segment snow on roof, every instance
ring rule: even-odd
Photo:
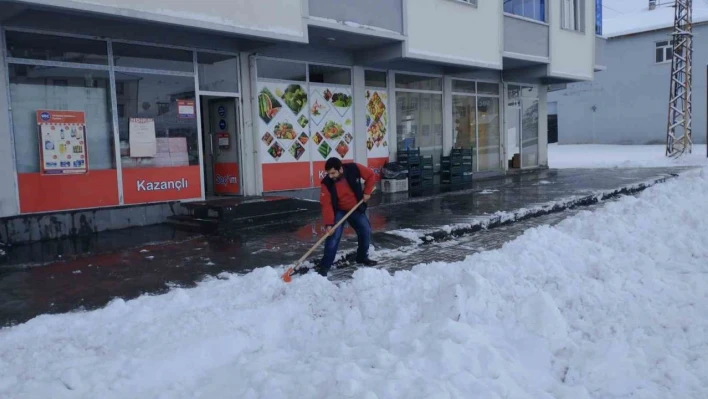
[[[657,8],[649,11],[649,0],[603,0],[603,37],[615,37],[672,27],[674,18],[674,0],[657,0]],[[693,0],[693,23],[708,22],[708,0]]]

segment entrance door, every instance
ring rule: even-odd
[[[236,98],[221,98],[202,96],[202,114],[205,151],[205,186],[207,196],[222,195],[240,195],[239,140],[238,117],[239,105]]]

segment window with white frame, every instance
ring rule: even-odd
[[[673,50],[671,41],[663,41],[655,43],[655,61],[658,65],[660,63],[670,62],[673,56]]]
[[[584,18],[585,0],[561,0],[561,26],[563,29],[584,32]]]
[[[469,4],[475,6],[477,6],[477,0],[456,0],[458,1]]]

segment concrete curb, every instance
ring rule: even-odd
[[[487,220],[480,221],[465,225],[458,225],[450,229],[438,230],[427,233],[419,237],[423,241],[423,245],[434,242],[441,241],[477,232],[483,230],[487,230],[512,224],[518,222],[572,209],[590,206],[605,201],[628,195],[634,195],[656,185],[678,177],[678,174],[671,174],[670,176],[659,178],[653,180],[616,189],[597,192],[590,195],[570,198],[539,206],[529,209],[523,209],[511,212],[499,212]]]

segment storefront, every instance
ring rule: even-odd
[[[6,29],[5,34],[9,93],[19,196],[20,213],[30,213],[198,199],[212,193],[239,193],[238,138],[240,122],[239,68],[237,55],[114,40],[100,40],[88,37],[45,34],[32,31]],[[224,99],[214,107],[220,118],[204,136],[200,105],[204,98],[210,108],[214,99]]]
[[[5,29],[7,81],[20,210],[21,214],[165,202],[207,199],[219,195],[247,195],[317,187],[324,174],[324,163],[330,157],[367,164],[376,172],[402,148],[419,147],[424,154],[433,156],[438,171],[440,156],[454,148],[472,148],[476,172],[503,172],[506,168],[504,143],[511,143],[505,152],[520,153],[522,168],[538,165],[538,85],[510,86],[504,91],[499,73],[486,72],[483,78],[474,78],[474,72],[446,75],[443,68],[430,67],[440,73],[370,68],[350,63],[237,53],[12,28]]]

